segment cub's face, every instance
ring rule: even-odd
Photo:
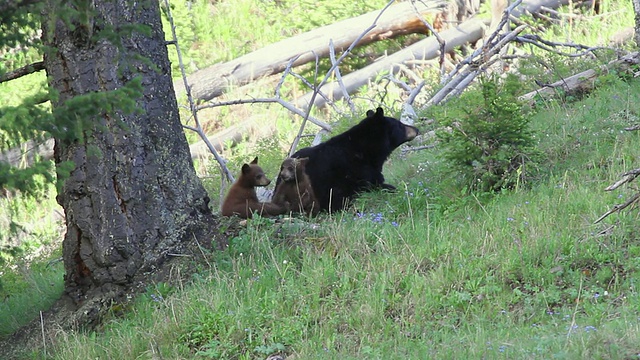
[[[257,158],[249,164],[244,164],[242,168],[242,176],[246,182],[251,186],[266,186],[270,184],[271,180],[267,178],[264,172],[261,167],[257,163]]]
[[[252,165],[252,173],[254,181],[254,186],[266,186],[270,184],[271,180],[267,178],[264,172],[260,167],[256,165]]]
[[[300,178],[304,173],[304,169],[308,158],[288,158],[283,161],[281,166],[279,176],[283,181],[288,182],[296,180],[296,178]]]

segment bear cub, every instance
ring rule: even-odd
[[[316,215],[320,209],[314,195],[310,180],[305,171],[305,168],[308,158],[287,158],[282,163],[278,177],[280,181],[277,185],[272,200],[273,203],[283,206],[288,203],[291,207],[291,211],[296,212],[304,213],[308,215]]]
[[[257,197],[255,189],[256,186],[266,186],[270,184],[271,180],[267,178],[263,170],[258,164],[257,156],[250,164],[243,164],[240,175],[236,181],[234,182],[225,198],[221,208],[221,212],[223,216],[231,216],[236,215],[244,219],[251,218],[255,211],[262,216],[275,216],[289,212],[288,203],[284,202],[280,205],[268,202],[260,202]]]

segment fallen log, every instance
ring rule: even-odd
[[[429,37],[406,48],[373,63],[355,72],[342,76],[342,81],[347,92],[351,94],[384,71],[395,73],[403,66],[410,61],[433,59],[439,55],[440,45],[435,37]],[[451,51],[457,47],[471,41],[476,41],[480,39],[488,23],[478,19],[471,19],[454,28],[442,32],[438,34],[445,42],[445,52]],[[337,82],[324,84],[320,89],[331,101],[340,100],[343,96],[343,90]],[[309,107],[313,92],[309,92],[295,101],[296,106],[305,109]],[[324,107],[327,102],[323,97],[315,97],[313,106],[318,107]]]
[[[375,22],[376,26],[361,39],[359,46],[382,40],[413,33],[426,33],[427,29],[410,2],[403,2],[389,8],[381,14],[378,10],[353,18],[348,19],[301,34],[269,45],[263,48],[228,62],[214,65],[191,74],[187,79],[191,87],[191,94],[195,100],[207,101],[223,94],[230,88],[247,84],[258,78],[282,72],[287,66],[290,59],[297,57],[292,67],[315,61],[316,57],[327,57],[329,53],[329,44],[332,40],[336,51],[344,51],[369,26]],[[430,13],[436,14],[442,11],[446,2],[439,0],[429,0],[426,5],[422,2],[416,2],[415,5],[422,16]],[[184,84],[180,81],[175,81],[174,86],[177,96],[185,94]]]
[[[536,97],[541,97],[558,94],[560,92],[565,95],[569,95],[587,93],[593,90],[595,86],[596,79],[602,71],[609,72],[614,70],[618,72],[625,73],[634,70],[640,62],[640,52],[633,52],[617,60],[611,62],[604,66],[599,70],[590,69],[569,77],[547,85],[542,88],[521,96],[520,100],[527,102],[533,105]]]
[[[48,139],[42,142],[37,142],[33,140],[30,140],[14,148],[12,148],[0,153],[0,162],[7,163],[15,167],[27,167],[33,164],[39,158],[45,160],[53,160],[54,139]]]
[[[439,56],[441,46],[435,37],[431,36],[406,48],[373,63],[359,70],[341,77],[346,90],[350,94],[366,84],[381,73],[387,71],[395,74],[402,67],[412,67],[411,63],[420,60],[431,60]],[[463,44],[476,42],[482,38],[490,20],[484,21],[473,18],[462,23],[458,26],[439,33],[440,37],[446,42],[444,52],[448,52]],[[518,17],[527,13],[535,13],[542,7],[555,8],[568,2],[568,0],[529,0],[524,2],[513,11],[512,15]],[[338,100],[343,98],[343,91],[337,82],[326,84],[319,89],[332,101]],[[295,101],[296,106],[305,109],[310,105],[310,101],[313,96],[313,92],[309,92]],[[322,107],[326,105],[326,100],[321,97],[315,97],[313,106]]]

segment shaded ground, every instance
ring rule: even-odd
[[[57,336],[61,331],[78,330],[90,330],[98,328],[107,315],[112,317],[122,315],[113,308],[123,309],[138,295],[145,291],[147,285],[159,282],[173,283],[188,282],[191,274],[201,264],[206,263],[205,253],[212,250],[210,246],[204,248],[199,244],[192,242],[188,246],[184,256],[172,258],[164,263],[160,269],[153,273],[149,273],[134,279],[129,287],[115,286],[98,290],[85,302],[78,306],[65,294],[49,309],[42,313],[42,322],[39,316],[10,335],[0,339],[0,359],[4,360],[15,359],[34,358],[33,353],[45,354],[53,348]],[[228,238],[228,234],[217,235]],[[177,274],[183,277],[177,279]]]

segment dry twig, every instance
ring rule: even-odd
[[[172,37],[172,41],[175,46],[178,57],[179,65],[190,107],[191,112],[196,126],[194,127],[186,125],[183,125],[184,128],[194,131],[200,136],[207,146],[210,151],[214,156],[227,180],[230,182],[234,182],[234,177],[226,165],[226,163],[218,153],[215,148],[211,143],[201,126],[198,117],[198,112],[191,93],[190,87],[188,83],[181,52],[178,42],[175,25],[172,18],[171,9],[168,0],[164,0],[165,8],[166,6],[167,16],[171,27]]]
[[[595,225],[613,213],[618,212],[626,208],[636,202],[637,202],[640,197],[640,192],[639,192],[635,194],[629,199],[624,203],[619,205],[616,205],[611,209],[604,214],[594,222]]]
[[[627,172],[621,175],[622,179],[618,181],[614,184],[606,188],[605,187],[605,191],[611,191],[616,189],[622,185],[626,183],[628,183],[632,181],[639,176],[640,176],[640,168],[639,168]]]

